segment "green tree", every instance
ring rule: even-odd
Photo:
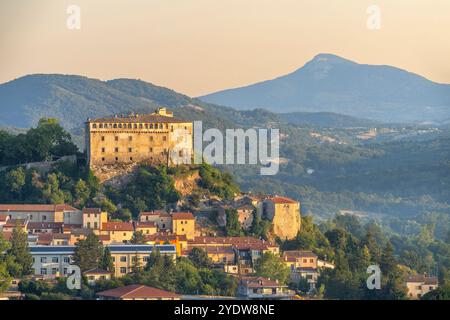
[[[75,244],[74,255],[74,263],[79,266],[82,271],[84,271],[95,268],[99,267],[102,260],[103,252],[103,247],[99,240],[98,236],[91,232],[84,240],[80,240]]]
[[[146,237],[143,232],[144,231],[135,231],[133,234],[131,241],[131,243],[136,244],[145,244],[147,242]]]
[[[3,238],[3,236],[0,232],[0,293],[6,290],[7,290],[10,285],[12,279],[8,271],[7,258],[7,250],[8,252],[10,246],[8,242],[6,242]]]
[[[286,284],[289,277],[290,271],[280,257],[270,252],[266,252],[262,256],[256,264],[255,270],[257,275],[260,276],[266,277],[277,280],[281,283]]]
[[[237,210],[233,209],[227,209],[225,210],[226,214],[226,220],[225,231],[227,236],[240,236],[242,233],[242,229],[240,224],[238,218]]]
[[[99,266],[102,269],[107,271],[114,272],[114,265],[110,250],[108,246],[105,246]]]
[[[19,268],[14,268],[12,275],[15,277],[21,277],[32,273],[32,266],[33,262],[31,254],[29,250],[28,243],[28,239],[27,234],[23,231],[18,222],[13,230],[10,242],[12,243],[8,251],[8,255],[14,258],[14,262],[16,263]]]
[[[199,248],[194,247],[189,253],[188,257],[194,265],[198,268],[209,268],[212,264],[211,260],[208,256],[206,251]]]
[[[7,188],[9,188],[10,192],[11,192],[17,195],[21,195],[22,190],[25,185],[25,171],[23,167],[19,167],[19,168],[9,171],[6,175],[6,184]]]

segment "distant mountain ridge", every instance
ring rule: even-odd
[[[76,135],[81,136],[83,122],[88,118],[102,117],[114,114],[127,114],[131,112],[150,113],[160,106],[164,106],[174,109],[177,117],[193,120],[202,120],[205,127],[226,128],[262,126],[269,122],[291,122],[295,124],[324,125],[333,126],[334,121],[339,127],[344,123],[350,126],[368,123],[364,120],[358,119],[351,119],[347,116],[336,115],[303,113],[286,117],[261,109],[249,111],[237,111],[231,108],[214,105],[192,98],[169,89],[136,79],[119,79],[104,81],[76,75],[46,74],[36,74],[22,77],[0,85],[0,127],[21,128],[27,128],[36,125],[41,117],[51,117],[59,119],[62,125]]]
[[[243,87],[221,91],[200,97],[203,101],[240,109],[264,108],[273,112],[281,113],[298,112],[330,112],[387,122],[414,122],[437,121],[450,118],[450,85],[436,83],[418,75],[390,66],[359,64],[332,54],[319,54],[299,69],[287,75]]]

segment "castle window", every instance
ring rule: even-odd
[[[153,148],[151,146],[150,148],[150,152],[153,152]]]
[[[160,129],[163,129],[163,124],[160,124]]]
[[[103,157],[100,159],[103,161],[105,161],[105,158]]]
[[[105,147],[101,148],[101,152],[104,153],[105,152],[105,148],[103,148]]]
[[[130,161],[133,161],[133,159],[134,158],[130,157]]]
[[[137,128],[137,124],[134,124],[134,128],[136,129]]]
[[[101,138],[101,141],[105,141],[105,137],[103,135]]]
[[[132,152],[132,148],[128,148],[128,152]]]
[[[115,160],[118,161],[118,157],[115,157]]]
[[[115,149],[115,152],[119,152],[119,148],[117,146]]]
[[[115,141],[118,141],[119,139],[119,137],[117,136],[115,136]]]
[[[150,124],[150,129],[153,129],[153,124]]]
[[[132,136],[129,136],[128,139],[130,141],[132,141]]]
[[[94,128],[97,128],[97,125],[95,123],[91,126]]]
[[[117,124],[115,124],[114,123],[113,128],[117,128]]]
[[[122,128],[122,124],[119,124],[118,127],[121,128]]]
[[[100,123],[99,126],[99,128],[103,128],[103,124]]]
[[[167,139],[167,137],[165,136],[163,136],[163,141],[166,141]]]
[[[148,124],[145,124],[145,128],[148,129]]]
[[[142,129],[143,128],[143,124],[139,124],[139,128]]]
[[[132,124],[128,124],[128,128],[131,129],[132,128]]]
[[[166,129],[168,129],[168,124],[166,122]]]

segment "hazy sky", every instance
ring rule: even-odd
[[[318,53],[333,53],[361,63],[394,65],[422,75],[434,81],[450,83],[450,0],[149,0],[0,0],[0,83],[31,73],[53,73],[78,74],[105,80],[120,77],[137,78],[193,96],[273,78],[290,72],[300,67]],[[66,27],[67,7],[74,4],[81,8],[81,30],[71,30]],[[370,30],[367,26],[367,8],[375,3],[381,10],[381,30]]]

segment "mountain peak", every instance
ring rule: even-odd
[[[313,62],[314,63],[350,63],[354,64],[356,63],[352,61],[333,54],[325,53],[319,53],[321,54],[317,54],[309,63]]]

